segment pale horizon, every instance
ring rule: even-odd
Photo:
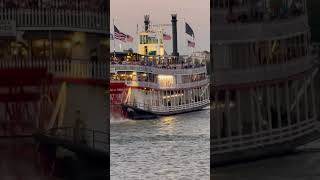
[[[131,48],[136,52],[137,40],[137,24],[142,27],[145,14],[150,14],[150,19],[152,24],[171,24],[171,14],[178,14],[178,50],[181,55],[190,54],[193,50],[187,46],[187,40],[192,40],[192,38],[185,34],[185,27],[184,23],[187,22],[192,28],[195,34],[195,40],[196,46],[194,51],[210,51],[210,0],[201,0],[201,3],[193,0],[176,0],[173,2],[170,0],[153,1],[147,0],[111,0],[110,4],[111,18],[110,25],[112,34],[113,32],[113,19],[115,24],[121,32],[131,35],[134,39],[133,43],[122,43],[118,40],[115,41],[116,51],[120,51],[120,42],[121,44],[122,50]],[[172,53],[172,41],[165,41],[166,49],[169,55]],[[171,27],[166,27],[165,32],[172,36],[172,31]],[[114,43],[112,40],[110,50],[114,51]]]

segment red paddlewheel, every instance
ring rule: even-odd
[[[20,68],[9,68],[7,69],[1,69],[0,72],[0,86],[8,87],[11,86],[15,87],[20,86],[41,86],[43,83],[43,81],[52,82],[52,76],[48,74],[46,69],[44,68],[30,68],[26,69]]]
[[[111,105],[118,105],[122,104],[127,96],[128,90],[128,88],[125,83],[111,83],[110,86],[110,101]]]
[[[114,114],[118,114],[125,115],[122,109],[121,104],[123,104],[126,100],[127,95],[129,90],[125,83],[110,83],[110,103],[111,107],[110,111]]]
[[[49,101],[52,101],[52,76],[47,73],[46,69],[39,68],[31,69],[12,69],[0,69],[0,112],[4,112],[0,114],[0,136],[12,136],[31,135],[38,128],[44,128],[49,119],[48,117],[51,112],[42,112],[45,111],[52,111],[52,103]]]
[[[37,68],[31,69],[0,69],[0,136],[9,137],[32,135],[38,128],[43,129],[47,127],[49,119],[52,113],[57,94],[54,90],[53,85],[52,76],[47,73],[46,69]],[[5,146],[8,147],[7,151],[8,157],[17,159],[22,162],[28,159],[30,163],[30,158],[35,158],[36,151],[32,145],[29,146],[27,142],[20,145],[12,143]],[[45,153],[37,153],[40,157],[41,167],[47,167],[41,170],[46,170],[45,174],[50,175],[54,162],[50,159],[49,159]],[[15,174],[24,174],[23,169],[17,169]],[[16,141],[7,141],[11,143]]]

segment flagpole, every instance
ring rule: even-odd
[[[158,33],[158,43],[157,46],[158,44],[157,52],[158,50],[158,55],[160,55],[160,40],[163,39],[163,33],[161,25],[159,28],[160,32],[158,31],[157,35]],[[161,35],[162,33],[162,37]]]
[[[195,45],[195,38],[194,34],[192,35],[193,41],[192,42],[194,43],[194,47],[190,47],[192,48],[192,53],[194,53]],[[187,39],[187,44],[189,44],[188,41],[188,39],[186,37],[186,31],[184,34],[186,41]],[[185,30],[186,28],[186,22],[184,17]],[[189,47],[189,45],[187,45],[188,49]]]
[[[186,22],[185,18],[183,18],[184,24],[184,39],[187,40],[187,49],[189,49],[188,42],[186,34]]]
[[[194,47],[192,49],[192,53],[194,53],[195,46],[195,42],[194,33],[193,35],[193,39]]]
[[[115,55],[115,47],[116,49],[115,42],[115,31],[114,29],[113,39],[113,43],[114,53],[114,57]],[[113,19],[113,29],[115,27],[114,18]]]
[[[127,42],[128,38],[127,35],[129,34],[126,34],[124,46],[124,51],[125,49],[128,50],[128,44],[127,46],[128,40]]]
[[[139,33],[139,24],[137,24],[137,28],[136,35],[137,39],[136,37],[137,40],[134,39],[134,41],[137,41],[133,44],[136,44],[136,48],[137,48],[136,52],[139,53],[139,38],[140,40]]]

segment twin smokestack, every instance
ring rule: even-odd
[[[177,31],[177,14],[173,14],[171,15],[172,17],[172,21],[171,19],[172,25],[172,34],[173,50],[172,55],[175,56],[179,56],[178,49]],[[150,17],[149,15],[145,15],[144,17],[145,31],[148,31],[150,23]]]
[[[145,15],[144,17],[145,21],[144,19],[145,28],[146,33],[147,32],[149,28],[150,20],[150,16],[149,15]]]
[[[175,56],[179,56],[177,44],[178,43],[177,36],[177,14],[173,14],[171,15],[172,17],[172,21],[171,19],[172,24],[172,28],[173,44],[173,51],[172,55]]]

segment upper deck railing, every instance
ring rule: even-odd
[[[114,80],[111,82],[122,82],[126,84],[127,86],[132,87],[141,87],[166,90],[183,89],[197,87],[204,86],[209,84],[209,79],[203,79],[205,80],[190,82],[192,83],[183,83],[175,84],[161,85],[157,83],[152,82],[138,81],[120,81]]]
[[[85,32],[90,32],[108,34],[107,29],[108,17],[106,12],[81,11],[77,10],[59,9],[25,9],[21,8],[17,9],[9,8],[0,8],[0,21],[10,22],[12,26],[16,27],[18,31],[19,30],[56,30],[73,31],[75,30]]]
[[[146,111],[151,111],[158,114],[165,114],[175,112],[180,112],[186,110],[194,109],[195,108],[204,107],[209,105],[210,101],[209,99],[203,99],[198,101],[187,103],[189,104],[185,104],[173,106],[157,106],[151,105],[148,103],[128,103],[126,104]]]
[[[216,43],[231,42],[251,41],[264,40],[283,38],[289,37],[297,34],[305,33],[309,31],[308,18],[306,15],[303,15],[295,18],[283,19],[279,19],[274,21],[266,22],[240,23],[226,24],[216,25],[213,30],[214,34],[213,38]]]
[[[98,149],[104,151],[104,152],[108,152],[109,146],[109,136],[107,132],[91,129],[86,128],[82,128],[78,130],[80,135],[79,140],[84,144],[94,149]],[[67,140],[71,142],[74,142],[76,134],[76,128],[72,127],[62,127],[58,128],[54,128],[49,130],[47,134],[51,136],[58,137]]]
[[[178,74],[189,75],[193,74],[206,73],[207,71],[206,66],[202,64],[198,65],[188,65],[184,66],[180,64],[178,65],[166,65],[168,66],[162,65],[151,65],[131,64],[112,64],[110,65],[111,69],[111,73],[114,73],[118,71],[129,71],[144,72],[158,74]]]
[[[158,55],[143,55],[136,53],[131,52],[116,52],[112,53],[112,57],[110,59],[111,73],[115,73],[118,71],[129,71],[144,72],[156,74],[186,74],[184,75],[203,73],[207,73],[206,62],[207,60],[205,55],[201,55],[193,54],[190,56],[186,55],[177,57],[177,56],[166,55],[162,56]]]
[[[246,135],[236,136],[238,137],[220,138],[216,138],[215,136],[211,143],[212,155],[225,153],[237,151],[244,150],[251,148],[263,147],[267,145],[279,143],[279,144],[295,140],[299,138],[307,135],[318,130],[319,128],[319,124],[316,120],[316,118],[310,118],[295,124],[284,127],[271,130],[254,133]]]
[[[217,69],[215,73],[215,85],[219,86],[220,85],[229,85],[236,84],[257,82],[268,81],[286,78],[296,75],[300,73],[305,72],[313,68],[315,64],[315,56],[309,56],[299,58],[282,64],[262,65],[252,68],[240,70],[226,69]]]
[[[26,60],[10,59],[8,60],[4,59],[0,59],[0,69],[9,68],[40,68],[42,67],[47,69],[49,73],[53,74],[55,78],[81,79],[96,80],[106,80],[109,72],[108,66],[107,62],[94,62],[87,60],[63,59],[55,59],[51,60],[47,59],[36,59],[30,60],[24,59]]]
[[[226,0],[214,0],[213,6],[214,10],[214,24],[227,23],[254,23],[258,22],[275,21],[280,19],[284,19],[291,18],[306,14],[307,10],[307,6],[306,1],[301,1],[303,2],[296,1],[289,4],[289,2],[285,2],[281,0],[277,0],[277,3],[267,0],[245,1],[240,2],[234,1],[233,2]]]

